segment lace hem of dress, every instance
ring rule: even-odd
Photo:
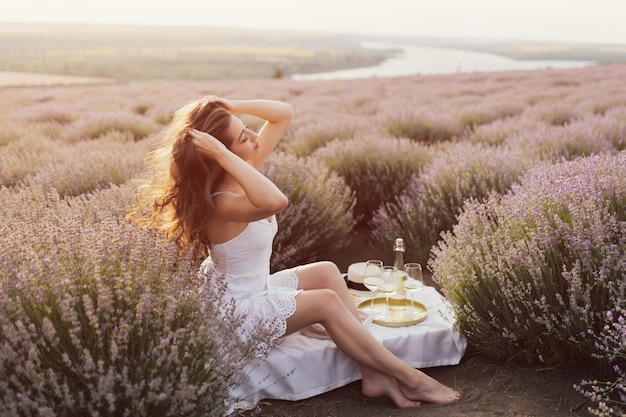
[[[268,287],[277,287],[284,288],[297,289],[299,282],[296,274],[298,267],[280,271],[270,275],[268,282]]]
[[[261,328],[266,341],[259,341],[256,350],[256,356],[262,356],[266,354],[274,344],[278,342],[284,337],[287,330],[287,325],[286,320],[295,313],[297,305],[294,298],[303,291],[298,289],[298,279],[296,273],[297,267],[292,269],[281,271],[271,275],[268,280],[268,287],[277,289],[275,291],[280,292],[282,296],[277,298],[269,296],[258,308],[262,309],[273,310],[275,314],[271,320],[264,313],[260,316],[265,318],[255,320],[254,326],[248,327],[247,331],[252,332]],[[243,312],[245,316],[254,316],[253,311],[247,309]],[[270,293],[275,292],[270,289]]]
[[[276,285],[285,288],[289,288],[295,290],[290,294],[288,307],[282,311],[283,314],[279,317],[280,321],[280,327],[278,337],[272,338],[271,343],[285,335],[287,328],[286,320],[294,314],[297,306],[296,304],[295,297],[303,291],[298,289],[298,278],[296,274],[297,268],[291,268],[288,273],[277,273],[270,276],[270,280],[274,280],[272,286]]]

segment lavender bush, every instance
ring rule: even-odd
[[[150,143],[145,141],[134,143],[132,135],[118,132],[111,132],[92,142],[83,141],[72,146],[61,146],[64,151],[61,157],[43,167],[27,181],[41,184],[49,189],[55,189],[61,196],[74,196],[91,192],[106,188],[112,185],[122,184],[139,173],[143,169],[144,155],[150,150]],[[111,155],[119,155],[112,159]]]
[[[290,202],[286,209],[278,215],[279,230],[273,244],[274,255],[271,261],[272,271],[315,260],[321,251],[338,249],[347,244],[346,237],[355,224],[352,213],[355,202],[354,194],[341,178],[322,164],[314,160],[303,160],[289,155],[277,153],[263,165],[262,170],[286,195]]]
[[[544,164],[534,169],[506,196],[493,196],[483,204],[472,202],[467,203],[458,223],[433,250],[433,257],[429,263],[435,279],[454,303],[461,328],[472,344],[488,355],[497,359],[512,358],[533,362],[539,361],[551,364],[590,357],[595,351],[592,335],[598,338],[607,322],[603,314],[605,309],[626,308],[626,282],[623,278],[626,272],[626,152],[613,156],[604,154],[556,164]]]
[[[427,147],[408,139],[371,136],[364,136],[351,140],[338,140],[331,143],[315,152],[312,157],[319,160],[342,177],[351,189],[355,191],[357,200],[354,211],[354,215],[357,220],[364,223],[370,220],[373,212],[384,203],[390,203],[395,201],[409,183],[413,175],[421,172],[429,162],[433,153],[431,149]]]
[[[564,126],[586,113],[586,109],[573,106],[569,103],[563,102],[554,103],[547,100],[545,102],[541,102],[527,108],[525,112],[528,116],[546,124],[552,126]]]
[[[432,144],[453,139],[462,133],[464,125],[446,112],[439,113],[429,112],[403,112],[396,116],[395,120],[389,122],[387,126],[387,132],[395,137],[408,138],[420,142]]]
[[[251,361],[262,339],[255,337],[243,346],[234,335],[237,319],[229,320],[233,308],[222,299],[219,292],[207,291],[195,265],[177,255],[173,245],[123,220],[121,214],[128,206],[108,211],[103,206],[130,202],[134,187],[114,188],[95,197],[59,198],[58,193],[45,193],[41,187],[31,186],[16,191],[1,189],[0,213],[13,221],[0,225],[0,287],[0,415],[25,416],[182,416],[224,415],[229,409],[228,394]]]
[[[9,121],[3,124],[3,128],[0,132],[0,148],[1,148],[13,142],[17,141],[20,137],[20,129],[17,123],[13,121]]]
[[[0,156],[0,186],[11,186],[17,184],[30,174],[33,174],[46,165],[51,163],[55,160],[57,152],[52,141],[46,140],[37,140],[40,138],[28,137],[13,140],[1,149]]]
[[[0,88],[0,214],[4,220],[0,227],[0,358],[0,414],[17,415],[76,413],[67,404],[90,407],[94,414],[143,414],[148,407],[158,407],[157,412],[186,415],[187,403],[210,415],[220,415],[228,391],[217,375],[226,371],[227,386],[247,360],[225,334],[225,345],[196,343],[221,334],[220,321],[202,322],[213,310],[201,310],[209,303],[192,268],[173,261],[172,248],[143,231],[130,227],[122,220],[134,194],[132,178],[140,169],[152,135],[186,102],[208,94],[234,98],[266,97],[291,102],[297,114],[278,149],[293,156],[278,155],[264,167],[291,199],[291,205],[280,216],[273,269],[315,259],[321,248],[346,244],[353,224],[352,210],[361,210],[361,219],[371,216],[382,200],[389,203],[410,188],[433,197],[426,209],[419,200],[409,200],[397,211],[410,221],[401,227],[391,215],[375,227],[385,236],[404,235],[404,230],[420,225],[443,224],[468,204],[454,235],[448,235],[435,262],[442,278],[467,284],[468,313],[459,312],[463,324],[486,349],[536,359],[540,353],[548,361],[593,350],[593,336],[600,342],[606,337],[600,312],[616,305],[623,280],[623,225],[609,208],[612,196],[603,207],[595,198],[625,175],[610,156],[593,159],[603,169],[579,170],[561,164],[548,176],[549,164],[537,171],[552,181],[526,180],[524,197],[492,197],[487,205],[462,202],[468,198],[481,199],[493,190],[504,192],[521,170],[543,161],[547,164],[603,152],[616,154],[625,149],[626,97],[624,64],[579,69],[304,82],[289,80],[186,81],[87,86]],[[578,195],[561,191],[569,173],[589,184],[603,185]],[[503,212],[504,208],[527,203],[532,207],[544,207],[552,223],[540,215]],[[585,341],[575,353],[563,337],[590,328],[594,332],[572,336]],[[131,348],[129,356],[141,369],[133,368],[121,359],[131,346],[142,346],[143,357]],[[57,356],[62,348],[73,362],[69,365]],[[549,346],[564,347],[565,353],[544,352]],[[341,178],[325,164],[333,162],[343,173]],[[409,251],[424,242],[406,239]],[[582,209],[561,210],[564,201]],[[120,401],[136,402],[136,409],[126,408]],[[292,155],[310,155],[310,160],[298,160]],[[401,164],[377,163],[388,158]],[[201,360],[209,364],[209,369],[199,369]]]
[[[316,150],[324,146],[335,139],[340,139],[345,140],[352,139],[358,130],[358,128],[355,124],[353,118],[347,117],[335,117],[332,122],[326,119],[317,120],[298,129],[291,134],[295,137],[289,141],[289,146],[284,148],[285,152],[300,157],[304,157],[308,156]]]
[[[616,375],[616,381],[583,380],[579,385],[574,385],[574,388],[595,403],[595,407],[590,407],[589,412],[600,417],[623,416],[626,411],[626,360],[626,318],[624,314],[626,310],[617,307],[614,314],[610,311],[606,312],[607,323],[604,327],[595,344],[598,351],[594,356],[607,359]]]
[[[524,168],[523,158],[503,148],[494,148],[466,143],[460,143],[449,148],[447,152],[440,152],[431,164],[421,174],[414,176],[396,203],[392,202],[384,205],[374,213],[371,223],[373,227],[372,239],[381,250],[391,247],[396,236],[402,236],[406,242],[407,250],[404,257],[420,262],[426,262],[431,248],[438,240],[441,232],[451,229],[462,210],[464,202],[468,199],[482,200],[492,192],[504,193],[517,181]]]
[[[468,141],[474,142],[490,146],[498,146],[506,143],[507,139],[514,137],[519,136],[521,132],[525,132],[529,134],[543,126],[536,123],[528,118],[520,117],[504,119],[495,120],[494,122],[477,126],[468,137]]]
[[[89,139],[95,139],[109,132],[128,132],[133,135],[134,140],[140,140],[148,136],[152,133],[159,129],[159,125],[150,119],[138,114],[130,112],[117,112],[119,113],[99,114],[95,114],[87,116],[70,124],[67,129],[65,135],[64,140],[68,142],[74,142]]]
[[[500,99],[495,99],[487,103],[481,102],[480,103],[472,102],[466,104],[460,109],[455,117],[463,126],[473,130],[480,126],[492,123],[500,120],[504,120],[522,113],[523,109],[523,105],[516,101],[508,99],[504,100]]]
[[[48,101],[45,102],[22,108],[14,114],[15,119],[27,122],[49,123],[50,122],[57,123],[61,125],[69,124],[75,120],[74,109]]]
[[[548,160],[557,161],[563,159],[569,160],[598,153],[618,151],[624,149],[626,130],[626,121],[610,115],[603,116],[589,115],[573,121],[565,126],[546,126],[535,129],[522,131],[506,140],[508,146],[523,149],[529,158],[539,161]]]
[[[29,136],[11,143],[5,147],[0,155],[0,185],[11,186],[24,182],[40,184],[49,189],[55,189],[60,195],[77,195],[108,187],[112,184],[121,184],[139,173],[143,167],[144,156],[150,148],[150,143],[146,141],[134,143],[131,135],[118,132],[111,132],[91,142],[79,142],[75,144],[60,143],[43,136]]]
[[[619,151],[626,150],[626,106],[613,108],[605,112],[603,118],[599,124],[601,126],[597,129],[605,136],[607,140],[611,142],[614,148]]]

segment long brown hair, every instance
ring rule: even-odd
[[[195,149],[188,133],[192,128],[206,132],[214,136],[230,148],[233,140],[227,133],[232,115],[218,98],[210,96],[184,106],[175,113],[172,121],[164,131],[161,145],[148,156],[149,171],[139,188],[138,201],[127,217],[141,225],[150,227],[165,233],[168,238],[174,241],[180,250],[190,250],[195,258],[206,253],[208,248],[207,225],[214,212],[214,206],[211,194],[224,175],[224,171],[214,160],[201,156]]]

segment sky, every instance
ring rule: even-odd
[[[88,23],[134,25],[205,26],[276,30],[280,29],[375,35],[400,35],[423,37],[534,41],[576,42],[611,44],[626,44],[626,0],[360,0],[94,0],[14,0],[0,5],[0,22],[39,22]]]

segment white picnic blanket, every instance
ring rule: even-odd
[[[232,405],[232,410],[254,408],[261,399],[302,400],[338,388],[360,379],[361,375],[357,364],[338,349],[333,340],[322,340],[305,336],[299,332],[283,338],[279,345],[275,346],[264,361],[250,366],[245,380],[232,394],[236,400]],[[393,353],[415,368],[423,368],[458,364],[466,350],[466,341],[456,328],[454,314],[446,300],[435,288],[426,286],[415,294],[414,300],[423,304],[428,308],[428,317],[422,322],[411,326],[401,327],[387,327],[371,323],[367,329]]]

